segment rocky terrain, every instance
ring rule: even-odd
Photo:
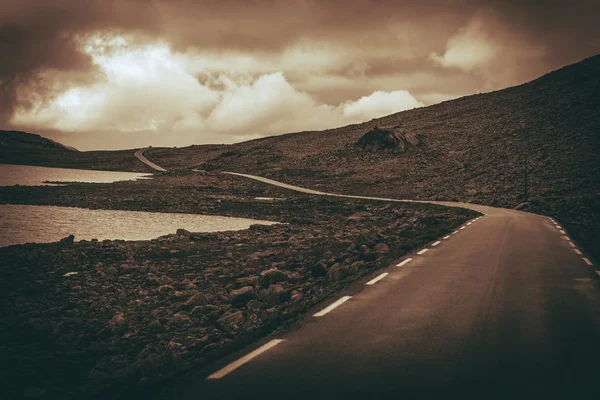
[[[360,124],[318,132],[305,132],[261,139],[232,145],[219,155],[198,165],[201,169],[222,170],[255,174],[314,189],[341,193],[416,199],[457,200],[510,208],[518,206],[528,208],[534,212],[555,217],[564,224],[585,249],[600,258],[600,119],[600,56],[595,56],[522,85],[494,92],[469,96],[435,105],[402,112]],[[167,168],[186,167],[174,155],[178,150],[163,151],[152,155],[155,162]],[[528,177],[528,195],[525,199],[525,182],[526,168]]]
[[[31,133],[0,130],[0,164],[34,165],[38,166],[85,169],[142,172],[152,172],[153,170],[142,163],[134,156],[134,150],[104,151],[93,151],[81,152],[71,147]]]
[[[304,132],[265,138],[232,145],[193,146],[179,149],[150,148],[146,154],[151,160],[168,169],[196,168],[219,171],[226,170],[261,175],[301,186],[333,192],[403,198],[465,201],[510,208],[517,207],[557,218],[587,251],[600,258],[600,156],[600,56],[595,56],[558,70],[526,84],[494,92],[469,96],[372,120],[364,123],[318,132]],[[44,149],[13,154],[0,148],[0,162],[98,169],[111,169],[146,172],[148,168],[133,157],[133,151],[72,153],[67,158]],[[526,169],[528,192],[525,196]]]
[[[129,398],[142,395],[144,390],[154,390],[164,382],[192,368],[199,368],[295,320],[310,308],[350,282],[445,234],[477,213],[471,211],[419,204],[394,205],[377,202],[294,196],[280,200],[250,201],[256,194],[273,194],[268,187],[249,192],[243,187],[234,189],[231,181],[208,174],[191,175],[159,176],[152,185],[145,181],[96,186],[95,192],[89,186],[26,188],[1,188],[2,202],[8,202],[12,195],[19,202],[56,204],[71,201],[70,205],[102,206],[113,187],[112,198],[118,198],[107,206],[134,209],[158,208],[162,211],[188,211],[209,210],[209,204],[227,204],[211,209],[216,213],[245,216],[260,215],[288,223],[268,227],[255,225],[248,230],[205,234],[182,231],[150,241],[73,241],[72,237],[53,244],[32,244],[0,248],[0,298],[4,311],[0,340],[3,368],[3,393],[9,398],[75,399],[85,397],[110,398]],[[213,181],[212,197],[206,194],[212,189],[202,188],[193,196],[197,183]],[[159,200],[162,192],[175,194],[174,199]],[[147,203],[143,198],[151,189],[156,193]],[[187,200],[175,209],[175,204],[186,196]]]

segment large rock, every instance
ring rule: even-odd
[[[237,289],[231,291],[229,297],[231,304],[237,307],[241,307],[247,304],[251,300],[255,299],[257,297],[254,288],[251,286],[246,286],[241,288]]]
[[[336,281],[341,280],[345,278],[350,275],[350,271],[349,266],[341,263],[336,263],[329,268],[327,275],[328,279]]]
[[[222,316],[218,319],[219,325],[225,330],[232,333],[238,331],[243,322],[244,317],[242,311],[236,311],[234,312],[228,312]]]
[[[204,305],[207,303],[207,299],[205,295],[201,293],[197,293],[189,298],[184,304],[191,307],[200,306]]]
[[[373,251],[378,254],[380,255],[387,254],[390,250],[387,244],[383,243],[378,243],[373,247]]]
[[[285,289],[282,285],[278,284],[272,284],[262,293],[262,297],[265,302],[271,306],[278,305],[288,301],[291,296],[290,291]]]
[[[373,129],[366,133],[358,140],[357,145],[362,148],[369,151],[388,150],[392,150],[402,152],[410,145],[415,145],[419,144],[419,139],[416,134],[395,128],[387,129],[381,129],[375,126]]]
[[[265,288],[272,284],[280,282],[284,282],[289,280],[289,276],[284,272],[276,268],[273,268],[266,270],[261,273],[259,279],[259,285],[264,288]]]
[[[74,243],[74,235],[70,235],[64,238],[59,241],[60,244],[65,244],[69,245]]]

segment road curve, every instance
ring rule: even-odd
[[[463,203],[426,202],[473,209],[487,214],[468,223],[413,255],[404,258],[355,284],[309,314],[296,330],[270,337],[178,382],[158,397],[173,399],[282,399],[415,398],[505,398],[509,396],[521,398],[598,398],[600,391],[597,381],[600,371],[600,285],[595,271],[558,222],[550,218],[512,210]],[[331,194],[298,187],[251,175],[231,173],[308,194],[393,201],[402,200]]]
[[[302,193],[325,196],[368,200],[372,200],[390,202],[408,202],[434,204],[451,207],[465,208],[477,211],[486,214],[495,210],[503,210],[509,212],[524,213],[520,211],[505,209],[501,209],[493,207],[461,202],[437,201],[420,200],[400,199],[365,196],[338,194],[313,190],[280,182],[278,181],[263,177],[247,174],[231,172],[223,172],[221,173],[243,177]]]
[[[142,162],[145,164],[158,171],[165,172],[167,172],[167,170],[150,161],[143,155],[144,151],[148,150],[148,148],[144,149],[140,149],[135,152],[135,156]]]

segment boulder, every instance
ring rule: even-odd
[[[70,235],[64,238],[59,240],[60,245],[61,244],[65,244],[69,245],[74,243],[74,235]]]
[[[251,312],[255,313],[259,313],[264,307],[263,303],[257,300],[250,300],[247,305],[247,309]]]
[[[259,285],[264,288],[265,288],[272,284],[280,282],[284,282],[289,280],[289,276],[284,272],[276,268],[272,268],[262,272],[259,277]]]
[[[336,281],[339,280],[343,279],[349,275],[350,275],[349,266],[341,263],[336,263],[329,268],[327,275],[328,279]]]
[[[234,312],[228,312],[221,316],[218,320],[219,325],[225,330],[232,333],[237,331],[241,325],[244,319],[242,311],[236,311]]]
[[[385,129],[375,127],[366,133],[358,140],[357,145],[365,150],[370,151],[392,150],[402,152],[410,145],[415,145],[419,144],[419,139],[417,135],[397,128]]]
[[[378,243],[373,247],[373,251],[378,254],[380,255],[387,254],[390,250],[387,244],[383,243]]]
[[[200,306],[204,305],[207,303],[207,299],[205,295],[201,293],[197,293],[189,298],[184,304],[191,307]]]
[[[271,306],[275,306],[283,303],[288,301],[291,296],[290,291],[285,289],[282,285],[278,284],[272,284],[262,293],[262,297],[265,302]]]
[[[231,304],[237,307],[241,307],[247,304],[251,300],[256,299],[256,292],[252,286],[246,286],[241,288],[230,291],[229,298]]]

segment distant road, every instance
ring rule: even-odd
[[[426,202],[475,210],[486,214],[465,224],[449,235],[373,274],[311,311],[298,329],[271,337],[177,383],[166,398],[173,399],[262,399],[435,398],[600,398],[600,284],[592,263],[570,238],[559,222],[551,218],[513,210],[455,202]],[[309,194],[393,201],[403,200],[332,194],[298,187],[251,175],[233,174]]]
[[[147,147],[146,149],[142,149],[138,150],[135,152],[135,156],[141,161],[152,168],[158,171],[165,172],[167,172],[167,170],[150,161],[143,155],[144,151],[148,150]]]

